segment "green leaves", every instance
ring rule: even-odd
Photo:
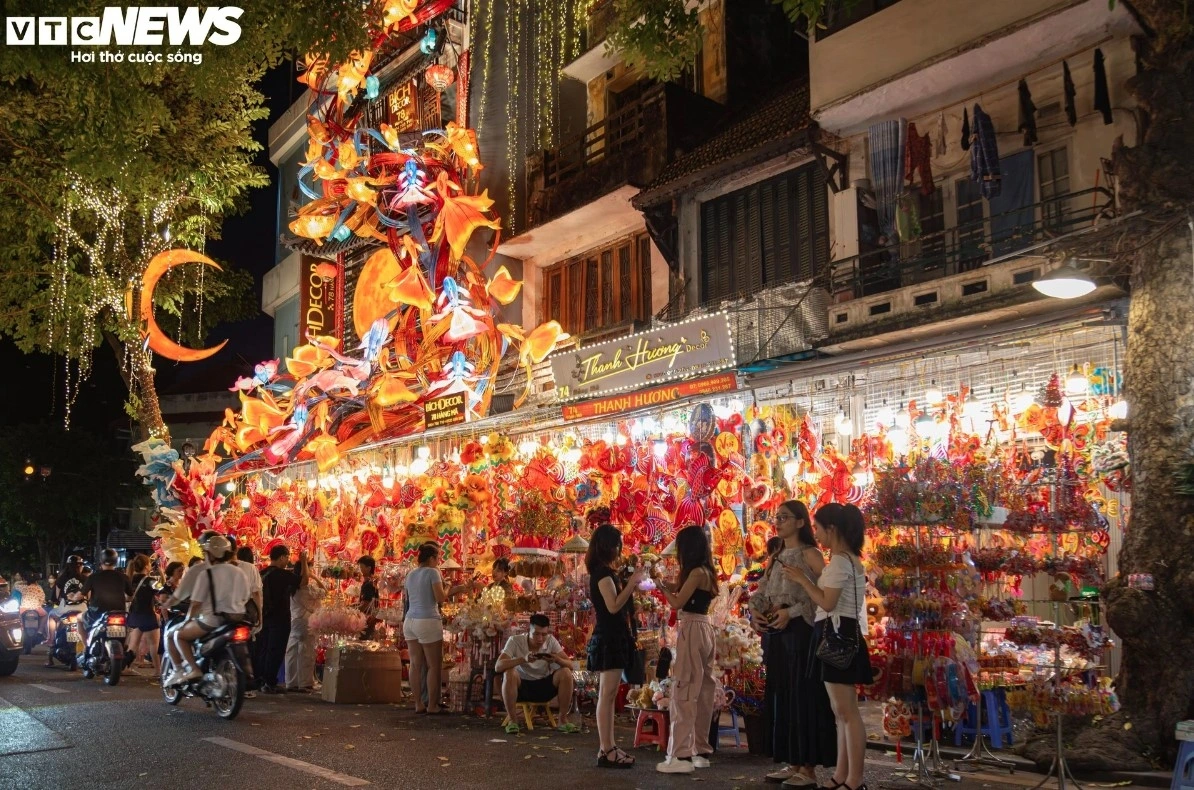
[[[616,20],[609,30],[606,45],[608,51],[616,53],[632,67],[641,69],[650,78],[663,82],[674,80],[694,62],[702,43],[702,32],[697,7],[687,8],[684,0],[615,0]]]

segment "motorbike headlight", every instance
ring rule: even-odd
[[[11,598],[0,604],[0,613],[16,613],[19,609],[19,603],[15,598]]]

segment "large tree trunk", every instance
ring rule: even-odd
[[[1194,131],[1189,120],[1194,101],[1194,33],[1182,4],[1168,0],[1131,0],[1130,5],[1148,32],[1138,47],[1141,69],[1127,86],[1137,101],[1142,134],[1138,146],[1115,151],[1115,168],[1125,209],[1144,212],[1129,247],[1158,232],[1157,220],[1169,223],[1157,242],[1137,250],[1131,264],[1131,299],[1124,381],[1129,409],[1129,450],[1132,466],[1132,507],[1119,560],[1119,574],[1106,589],[1107,621],[1122,642],[1123,658],[1116,686],[1124,710],[1078,733],[1067,756],[1073,764],[1114,768],[1144,767],[1149,762],[1168,768],[1176,752],[1175,723],[1194,714],[1194,500],[1175,493],[1175,475],[1194,449],[1194,251],[1187,220],[1194,201]],[[1131,574],[1152,574],[1156,586],[1152,593],[1129,588],[1126,581]]]
[[[136,420],[142,441],[155,436],[170,443],[170,434],[161,412],[149,352],[139,348],[129,348],[112,332],[104,331],[104,337],[110,347],[116,355],[121,375],[130,395],[130,401],[136,404]]]

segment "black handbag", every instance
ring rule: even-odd
[[[623,669],[622,678],[625,683],[635,686],[640,686],[646,683],[646,649],[638,648],[636,643],[636,647],[631,651],[630,664]]]
[[[860,627],[856,618],[852,633],[846,633],[834,625],[832,616],[826,620],[821,639],[815,652],[816,657],[826,664],[839,670],[844,670],[853,665],[859,646]],[[859,599],[855,583],[856,577],[853,561],[851,558],[851,580],[854,587],[856,596],[855,601]]]

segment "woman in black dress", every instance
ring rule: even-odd
[[[616,746],[614,727],[614,708],[623,670],[630,664],[635,645],[632,594],[644,577],[643,571],[636,570],[623,585],[612,568],[622,554],[622,535],[618,529],[608,523],[599,525],[592,533],[585,560],[590,578],[589,591],[596,618],[595,626],[587,648],[587,670],[600,673],[596,715],[600,744],[597,765],[606,768],[631,768],[636,760]]]
[[[766,665],[765,707],[770,720],[771,757],[782,767],[766,776],[768,781],[782,783],[786,787],[814,786],[816,782],[815,766],[834,766],[838,760],[833,714],[825,685],[809,673],[815,608],[807,593],[783,574],[784,568],[795,568],[817,579],[824,568],[823,557],[814,540],[809,512],[802,502],[790,499],[777,509],[775,520],[777,534],[782,543],[772,556],[755,597],[751,599],[750,608],[760,627],[769,632]]]
[[[865,598],[866,576],[861,557],[864,540],[864,519],[857,506],[829,503],[818,510],[814,520],[816,541],[832,551],[832,559],[816,580],[803,571],[786,567],[783,574],[803,588],[817,607],[813,645],[818,645],[827,629],[832,628],[838,633],[858,642],[852,662],[844,668],[838,668],[813,656],[810,667],[813,677],[821,679],[827,689],[835,716],[838,758],[831,785],[834,790],[865,790],[864,775],[866,743],[865,727],[858,705],[856,685],[873,683],[872,671],[866,640],[867,627]]]

